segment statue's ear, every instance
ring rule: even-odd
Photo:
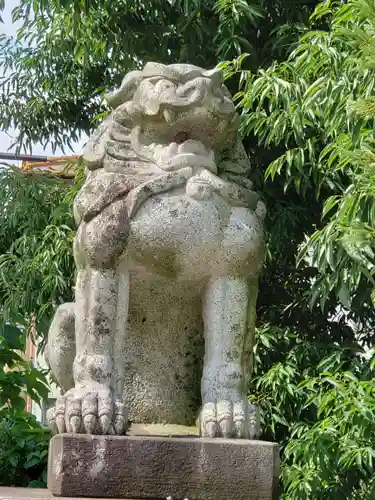
[[[119,89],[105,95],[104,98],[108,105],[113,109],[117,107],[127,101],[131,100],[139,84],[143,78],[143,71],[133,71],[126,74],[121,84]]]
[[[217,67],[210,70],[207,70],[202,73],[202,76],[210,79],[213,80],[214,86],[216,87],[220,87],[224,82],[222,69]]]

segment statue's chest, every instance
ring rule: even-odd
[[[186,193],[185,187],[171,192],[158,194],[150,198],[140,207],[131,223],[131,229],[128,243],[127,254],[133,262],[152,267],[164,269],[173,274],[180,274],[184,269],[205,266],[214,256],[220,246],[223,239],[223,229],[227,226],[230,214],[230,209],[222,198],[216,195],[207,200],[197,200],[192,198]]]
[[[150,197],[136,213],[130,224],[130,232],[124,257],[130,267],[143,267],[149,272],[168,277],[186,279],[197,282],[213,275],[246,273],[248,276],[257,271],[262,262],[263,242],[263,231],[260,223],[255,214],[247,208],[231,207],[223,197],[214,193],[206,199],[191,198],[184,187]]]

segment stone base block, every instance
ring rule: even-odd
[[[269,500],[277,498],[279,467],[279,450],[277,444],[257,441],[218,439],[202,439],[198,437],[108,436],[74,435],[56,435],[51,441],[49,455],[48,487],[53,496],[76,497],[97,497],[166,500],[169,496],[174,500]]]

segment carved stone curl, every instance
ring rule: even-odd
[[[105,98],[113,110],[88,142],[83,155],[87,168],[86,180],[74,203],[74,214],[78,227],[74,247],[77,275],[74,304],[60,306],[51,326],[47,351],[52,373],[65,391],[49,418],[58,433],[67,431],[105,434],[126,433],[128,415],[133,422],[193,425],[198,412],[201,435],[245,438],[255,435],[246,389],[251,371],[252,349],[259,272],[262,266],[264,247],[263,221],[266,208],[252,188],[250,162],[237,135],[238,116],[219,69],[207,71],[191,65],[163,65],[149,62],[143,69],[126,75],[119,89]]]

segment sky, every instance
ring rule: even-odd
[[[0,25],[0,33],[3,33],[14,36],[17,30],[17,24],[12,23],[11,13],[15,6],[18,5],[18,0],[5,0],[5,7],[1,15],[4,23]],[[59,156],[64,154],[58,148],[53,155],[52,148],[50,145],[45,148],[40,144],[35,144],[32,149],[32,154],[34,155]],[[10,147],[14,140],[10,137],[5,132],[0,130],[0,152],[8,152],[8,148]],[[83,138],[80,142],[74,145],[74,153],[79,153],[81,150],[86,138]],[[17,136],[15,130],[9,130],[7,131],[10,136]],[[69,151],[66,151],[65,154],[73,154]],[[15,151],[13,147],[9,152]]]

